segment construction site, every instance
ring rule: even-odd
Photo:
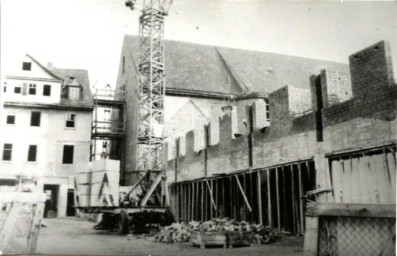
[[[29,53],[16,61],[14,66],[1,73],[0,108],[0,254],[111,255],[333,255],[395,255],[396,198],[397,85],[393,68],[393,48],[387,40],[378,40],[350,54],[346,63],[165,39],[164,34],[173,0],[129,0],[120,3],[134,13],[140,13],[135,25],[139,27],[139,35],[124,35],[119,61],[116,84],[92,88],[87,70],[55,67],[52,63],[44,65]]]

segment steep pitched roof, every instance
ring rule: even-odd
[[[196,91],[224,93],[231,93],[238,95],[252,93],[267,94],[288,84],[301,88],[310,88],[310,83],[309,78],[311,74],[319,72],[322,68],[331,68],[343,71],[348,71],[348,65],[340,63],[305,58],[272,53],[211,46],[177,41],[165,40],[165,67],[167,88]],[[134,58],[135,63],[139,63],[139,37],[135,36],[125,35],[124,44],[128,44],[129,49]],[[230,88],[228,84],[228,77],[230,73],[237,82],[239,86]]]
[[[91,105],[92,103],[90,86],[88,72],[87,70],[79,69],[62,69],[56,68],[51,70],[53,73],[60,77],[64,80],[64,84],[69,82],[70,81],[70,77],[74,77],[74,81],[71,82],[76,83],[78,83],[82,88],[82,100],[78,101],[73,100],[62,99],[63,102],[69,104],[76,105],[80,105],[82,104],[87,105],[87,104]]]
[[[61,80],[63,79],[52,72],[44,66],[38,61],[30,55],[28,54],[25,55],[29,58],[35,63],[48,74],[54,78],[57,79]]]

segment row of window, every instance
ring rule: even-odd
[[[23,86],[17,85],[14,87],[14,94],[18,94],[27,95],[27,94],[32,95],[36,95],[37,91],[37,87],[36,84],[29,84],[29,87],[27,83],[23,83]],[[45,96],[51,96],[51,85],[44,85],[43,88],[42,95]],[[3,89],[5,94],[7,91],[7,87],[6,84]]]
[[[74,145],[63,145],[63,152],[62,163],[65,164],[73,164],[74,150]],[[4,161],[11,161],[12,159],[13,144],[7,143],[6,142],[3,146],[3,150],[2,159]],[[37,145],[29,145],[27,159],[28,162],[36,162],[37,154]]]
[[[31,113],[30,126],[40,126],[41,122],[41,112],[37,111],[32,111]],[[75,128],[75,119],[76,115],[71,113],[67,113],[66,118],[65,127],[70,128]],[[6,124],[15,124],[16,120],[16,119],[15,115],[9,114],[6,118]]]

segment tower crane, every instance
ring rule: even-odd
[[[164,72],[164,19],[173,0],[142,0],[141,13],[139,20],[140,45],[139,80],[139,86],[138,91],[139,101],[137,131],[137,159],[136,168],[130,172],[134,175],[124,185],[133,185],[122,199],[118,207],[108,208],[99,208],[98,212],[103,213],[102,220],[94,229],[111,229],[118,228],[120,234],[128,233],[130,227],[141,229],[148,223],[169,224],[174,220],[168,206],[168,196],[166,182],[166,174],[163,162],[163,151],[164,137],[163,133],[165,85]],[[126,0],[125,5],[133,10],[138,9],[137,0]],[[141,193],[137,197],[137,191]]]
[[[139,77],[139,101],[137,131],[137,160],[136,169],[133,171],[132,180],[137,182],[133,186],[131,193],[140,186],[143,198],[139,203],[140,207],[145,207],[150,199],[160,206],[166,206],[168,199],[166,185],[166,175],[163,164],[163,156],[162,156],[164,141],[163,129],[164,119],[164,104],[165,90],[164,67],[164,18],[168,13],[172,0],[143,0],[142,4],[141,15],[139,19],[140,48]],[[137,0],[128,0],[125,5],[133,10],[137,8]]]

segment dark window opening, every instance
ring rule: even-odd
[[[29,84],[29,94],[31,95],[35,95],[36,93],[36,84]]]
[[[73,164],[74,147],[73,145],[64,145],[63,148],[63,158],[62,163],[65,164]]]
[[[75,114],[68,114],[67,117],[66,123],[66,127],[70,128],[74,128],[75,126]]]
[[[14,87],[14,93],[16,94],[20,94],[21,92],[21,87]]]
[[[37,149],[37,145],[31,145],[29,146],[28,155],[28,161],[31,162],[36,162]]]
[[[6,144],[8,143],[4,144],[3,149],[3,153],[2,160],[5,161],[10,161],[12,156],[12,144]]]
[[[43,90],[43,96],[50,96],[51,94],[51,85],[44,85]]]
[[[22,69],[28,71],[32,70],[31,69],[31,62],[23,62],[23,66]]]
[[[4,89],[4,93],[6,93],[6,91],[7,87],[5,85],[3,91]]]
[[[7,118],[6,123],[9,124],[15,124],[15,116],[13,115],[7,115]]]
[[[41,112],[32,112],[31,115],[31,126],[40,126],[41,116]]]

